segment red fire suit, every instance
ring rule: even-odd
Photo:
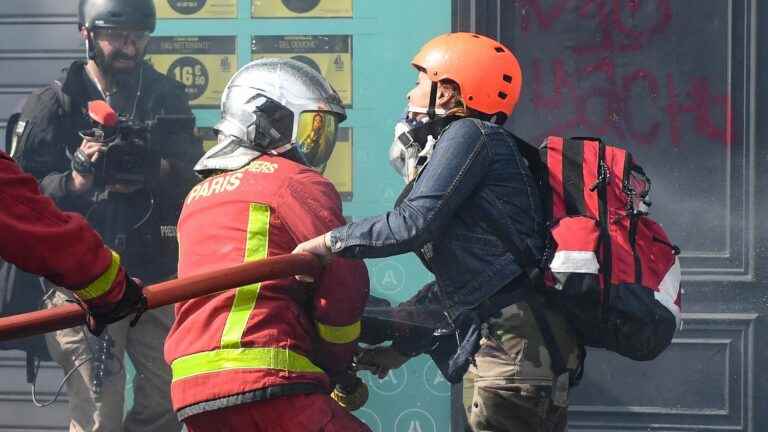
[[[350,364],[360,329],[360,319],[368,294],[369,280],[362,261],[338,259],[328,265],[315,285],[302,284],[291,278],[259,283],[177,304],[174,324],[166,340],[165,355],[173,374],[171,392],[174,409],[192,430],[222,430],[223,425],[215,414],[230,412],[232,417],[251,406],[254,411],[271,406],[269,431],[334,430],[328,420],[336,414],[331,413],[329,377],[344,371]],[[178,225],[180,253],[178,274],[180,278],[272,256],[290,253],[298,243],[315,237],[344,223],[339,195],[331,183],[315,171],[282,157],[264,155],[240,170],[227,172],[207,179],[193,188],[186,199]],[[260,425],[252,422],[230,430],[261,430]],[[369,430],[361,423],[345,412],[359,428],[346,430]],[[210,429],[200,429],[201,420],[210,419]],[[300,400],[304,410],[286,409]],[[307,424],[315,424],[318,429],[306,429]]]
[[[0,152],[0,257],[26,271],[43,276],[57,285],[71,289],[82,299],[93,305],[117,300],[123,295],[125,274],[120,265],[119,256],[103,245],[100,237],[79,214],[61,212],[50,199],[42,195],[35,179],[22,171],[7,154]]]

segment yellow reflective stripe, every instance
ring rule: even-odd
[[[261,283],[257,283],[238,288],[235,293],[235,297],[223,331],[221,343],[221,348],[234,349],[241,348],[241,339],[247,325],[248,318],[252,312],[259,294]],[[244,262],[252,261],[266,258],[268,249],[268,239],[270,215],[270,209],[267,205],[252,203],[250,206],[246,242]]]
[[[267,257],[270,214],[270,207],[267,205],[251,203],[249,213],[249,220],[246,244],[245,262],[263,259]]]
[[[239,287],[236,291],[234,300],[223,331],[221,343],[221,348],[240,348],[242,335],[259,294],[261,283]]]
[[[349,343],[353,342],[359,338],[361,330],[361,323],[359,321],[351,325],[345,326],[332,326],[323,324],[317,321],[316,324],[319,336],[324,340],[332,343],[341,344]]]
[[[237,369],[274,369],[297,373],[323,373],[322,369],[313,364],[310,360],[302,355],[283,348],[241,348],[239,349],[223,349],[193,354],[174,360],[171,365],[173,381],[179,380],[193,376],[208,373],[220,372]]]
[[[112,286],[117,275],[120,265],[120,256],[114,251],[110,250],[112,257],[112,262],[106,271],[92,283],[85,287],[74,291],[78,298],[84,301],[95,299],[107,293]]]

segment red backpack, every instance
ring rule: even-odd
[[[668,347],[680,322],[681,306],[679,249],[671,243],[662,227],[648,216],[650,181],[626,150],[606,144],[596,138],[574,138],[548,137],[539,149],[539,168],[531,167],[537,173],[544,192],[545,215],[550,225],[550,253],[544,279],[546,298],[564,311],[572,326],[586,345],[608,349],[635,360],[652,360]]]

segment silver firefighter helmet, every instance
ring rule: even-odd
[[[241,168],[260,155],[266,153],[290,157],[320,171],[324,169],[335,145],[338,125],[347,118],[339,96],[324,77],[310,67],[294,60],[268,58],[254,61],[240,69],[231,79],[224,90],[221,103],[222,119],[214,128],[218,135],[218,144],[209,150],[194,167],[200,175],[208,171],[232,170]]]

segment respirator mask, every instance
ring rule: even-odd
[[[410,113],[427,114],[427,109],[409,106],[404,115],[395,125],[394,139],[389,151],[390,164],[397,173],[403,177],[404,181],[408,183],[415,179],[419,172],[428,162],[433,150],[437,138],[443,129],[449,122],[445,110],[436,109],[434,114],[440,116],[431,119],[425,116],[419,119],[411,117]]]

